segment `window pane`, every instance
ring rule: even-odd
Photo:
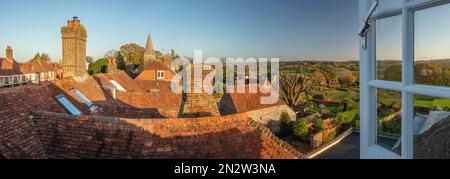
[[[401,0],[380,0],[379,3],[380,1],[379,5],[378,10],[382,9],[383,10],[393,9],[397,8],[401,8],[401,7],[403,3]]]
[[[413,131],[414,135],[414,158],[427,159],[431,158],[440,159],[450,159],[450,99],[446,99],[420,95],[415,95],[415,108],[414,127]]]
[[[67,98],[62,95],[58,96],[56,98],[61,105],[68,111],[73,115],[80,115],[82,114],[80,110],[73,105]]]
[[[78,90],[76,89],[72,89],[71,91],[73,95],[74,95],[87,106],[90,107],[94,104],[85,96]]]
[[[402,79],[402,20],[401,16],[395,16],[391,17],[376,20],[376,44],[377,76],[377,80],[381,80],[394,81],[400,82]]]
[[[450,24],[447,19],[450,19],[450,4],[443,5],[418,11],[415,12],[415,55],[415,83],[429,85],[450,87]]]
[[[400,155],[401,151],[400,141],[401,133],[401,114],[402,102],[401,104],[402,97],[401,92],[386,90],[378,89],[377,94],[377,144]]]
[[[115,88],[120,92],[127,92],[119,83],[114,80],[110,80],[110,81]]]

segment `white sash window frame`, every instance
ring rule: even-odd
[[[443,98],[450,98],[450,88],[414,84],[414,12],[420,10],[450,3],[450,0],[380,0],[380,4],[371,18],[372,23],[365,39],[361,37],[360,44],[360,62],[361,114],[360,155],[362,159],[413,159],[414,155],[413,146],[414,146],[413,139],[414,95],[424,95]],[[376,75],[376,26],[375,20],[389,17],[401,14],[402,18],[402,82],[394,82],[377,80]],[[376,144],[377,132],[377,125],[376,121],[377,115],[377,89],[384,89],[402,92],[402,113],[401,156]],[[360,0],[359,6],[360,22],[364,21],[370,8],[375,2],[375,0]]]

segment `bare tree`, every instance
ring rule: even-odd
[[[301,74],[295,74],[281,73],[280,76],[280,93],[281,99],[287,103],[290,106],[294,108],[301,108],[302,104],[304,104],[305,100],[304,97],[307,91],[309,91],[312,85],[312,80],[308,78]]]

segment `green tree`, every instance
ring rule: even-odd
[[[126,64],[127,63],[128,63],[137,65],[142,63],[144,56],[145,49],[137,44],[132,43],[130,44],[126,44],[120,47],[120,53],[122,56]]]
[[[292,121],[288,113],[284,112],[283,112],[281,116],[280,122],[281,120],[280,127],[280,131],[279,133],[281,137],[284,137],[290,135],[292,131]]]
[[[401,64],[395,64],[386,68],[386,69],[384,73],[384,80],[393,81],[402,81],[402,68]]]
[[[327,67],[323,69],[323,74],[325,75],[327,82],[328,85],[332,85],[333,83],[338,77],[336,70],[336,69],[329,67]]]
[[[117,69],[122,70],[126,70],[126,60],[125,62],[124,58],[120,52],[121,51],[117,51],[116,53],[116,57]]]
[[[89,65],[88,70],[89,74],[94,75],[92,74],[102,73],[106,73],[107,67],[108,62],[109,64],[109,59],[107,58],[102,58],[100,59],[99,59],[93,63]]]
[[[109,51],[105,53],[104,58],[112,59],[113,58],[117,58],[118,51],[113,49],[114,50],[109,50]]]
[[[50,62],[51,60],[50,56],[48,54],[44,53],[42,53],[41,56],[40,60],[43,62]]]
[[[449,73],[442,65],[429,63],[420,63],[416,65],[415,66],[415,81],[420,84],[431,85],[446,86],[450,86],[450,78]]]
[[[36,53],[34,57],[30,60],[33,62],[50,62],[51,60],[50,56],[48,54],[44,53],[40,54],[39,52],[37,53]]]
[[[327,85],[328,83],[327,84],[327,79],[325,75],[321,72],[319,71],[315,71],[313,75],[313,79],[315,83],[315,85],[320,86],[322,87]]]
[[[349,72],[345,72],[347,73],[342,74],[342,76],[338,79],[341,86],[351,86],[356,85],[357,79],[357,77],[356,77],[352,74]]]
[[[292,129],[294,136],[301,137],[306,137],[309,132],[308,121],[307,119],[302,119],[295,122],[294,123],[292,127]]]

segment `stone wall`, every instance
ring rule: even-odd
[[[279,132],[280,128],[280,119],[283,112],[287,112],[292,120],[295,121],[296,119],[296,114],[289,106],[285,105],[281,105],[279,106],[275,106],[267,108],[251,111],[247,112],[249,116],[250,117],[254,120],[259,122],[265,125],[271,129],[275,133]]]

